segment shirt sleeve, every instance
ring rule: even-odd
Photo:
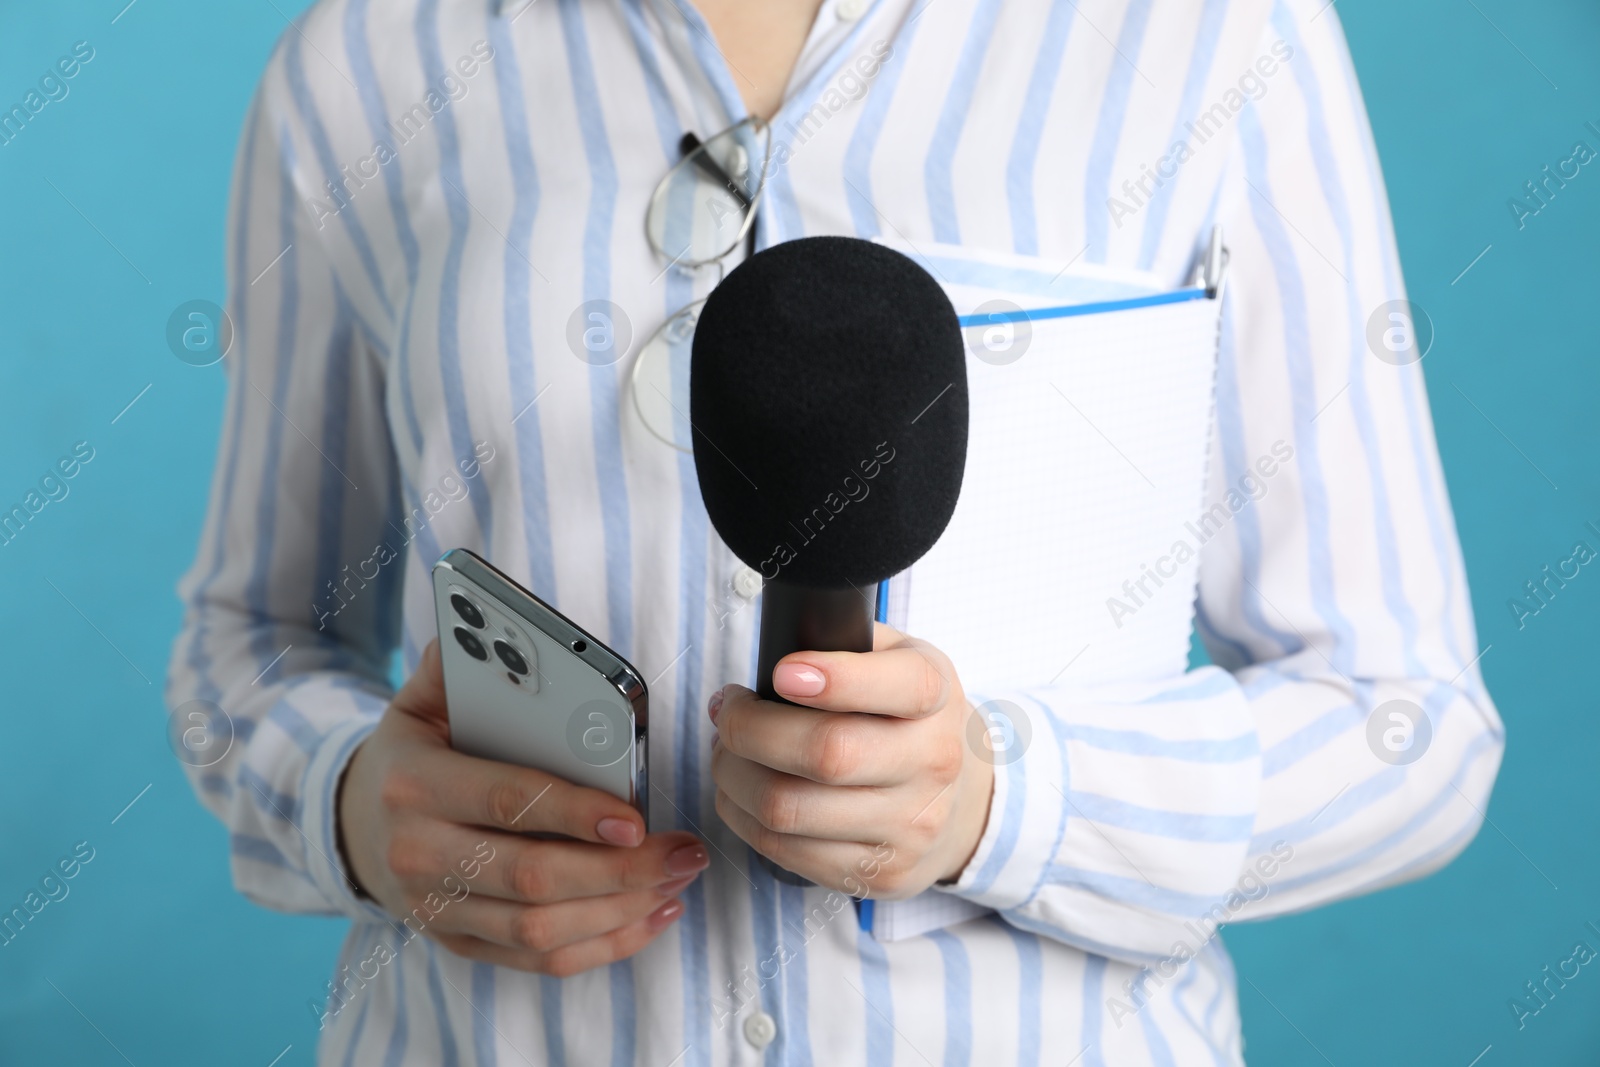
[[[339,856],[335,826],[335,794],[346,762],[389,702],[388,667],[397,638],[401,558],[378,546],[398,543],[388,525],[397,514],[398,476],[384,413],[385,366],[323,244],[325,236],[307,211],[295,134],[282,98],[282,63],[274,62],[254,103],[236,160],[229,221],[228,291],[234,338],[224,361],[228,392],[210,503],[196,560],[179,586],[186,616],[171,659],[167,695],[173,711],[173,746],[202,802],[223,821],[230,835],[232,875],[239,890],[258,903],[285,911],[379,917],[375,907],[357,896]]]
[[[1405,295],[1374,144],[1337,17],[1321,3],[1279,3],[1257,54],[1291,53],[1264,94],[1234,115],[1236,142],[1217,208],[1230,251],[1205,507],[1222,504],[1229,517],[1201,548],[1197,627],[1213,663],[1172,680],[1090,689],[1045,688],[984,695],[1012,702],[1032,736],[1021,758],[998,768],[989,822],[972,861],[948,891],[994,908],[1015,926],[1113,958],[1143,962],[1192,955],[1221,923],[1300,910],[1426,875],[1462,851],[1480,825],[1503,749],[1502,725],[1484,687],[1464,570],[1434,437],[1420,361],[1383,345],[1390,304]]]

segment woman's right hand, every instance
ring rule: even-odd
[[[645,834],[641,814],[622,800],[539,771],[463,755],[450,748],[441,663],[436,640],[428,645],[416,670],[349,762],[338,796],[339,837],[352,878],[385,910],[461,956],[527,971],[565,977],[634,955],[683,913],[678,896],[710,862],[705,844],[688,832]],[[529,839],[520,835],[531,830],[563,834],[572,840]]]

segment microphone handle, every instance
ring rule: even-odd
[[[872,649],[877,587],[873,586],[867,594],[855,588],[821,589],[794,585],[778,581],[768,581],[763,588],[756,691],[762,699],[790,703],[775,692],[771,683],[774,666],[785,656],[796,651],[841,651],[866,652]],[[789,885],[808,886],[815,884],[783,868],[762,855],[761,864],[776,879]]]
[[[875,585],[866,593],[852,587],[843,589],[819,589],[770,580],[764,585],[757,671],[757,692],[762,699],[791,703],[778,695],[772,686],[773,669],[784,656],[799,651],[839,651],[866,652],[872,649],[876,594]]]

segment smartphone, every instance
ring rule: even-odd
[[[451,549],[433,566],[432,573],[452,747],[466,754],[539,769],[575,784],[609,792],[634,806],[647,819],[647,688],[633,665],[470,550]]]

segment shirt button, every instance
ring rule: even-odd
[[[870,5],[871,0],[838,0],[836,7],[836,14],[839,19],[846,21],[854,21],[860,18],[866,11]]]
[[[774,1040],[777,1034],[777,1025],[773,1017],[764,1012],[759,1012],[745,1019],[743,1026],[744,1036],[755,1048],[764,1048]]]
[[[756,570],[747,566],[741,566],[735,573],[732,580],[733,587],[736,593],[747,600],[752,600],[761,593],[763,582],[761,574]]]

